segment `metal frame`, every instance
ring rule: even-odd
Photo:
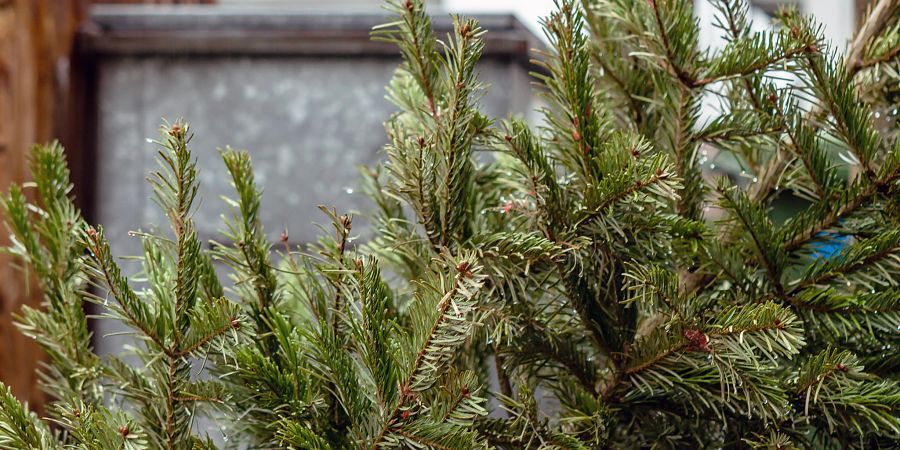
[[[71,136],[66,140],[77,202],[88,221],[95,220],[95,166],[98,120],[98,70],[104,59],[127,56],[171,55],[197,57],[237,55],[334,57],[338,58],[369,57],[399,58],[399,53],[393,44],[371,40],[370,34],[373,27],[389,20],[385,13],[377,10],[336,14],[307,7],[211,5],[94,5],[91,10],[89,18],[79,30],[76,40],[72,85],[77,96],[73,100],[69,128]],[[517,62],[529,70],[541,71],[540,67],[533,64],[534,48],[542,48],[542,42],[512,15],[488,15],[477,17],[486,30],[484,58]],[[452,23],[447,14],[436,14],[434,21],[435,34],[443,37],[452,30]]]

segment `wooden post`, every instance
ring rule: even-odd
[[[10,183],[21,183],[27,179],[27,151],[32,144],[46,142],[66,135],[67,113],[69,105],[69,70],[75,32],[86,11],[87,0],[0,0],[0,192],[6,193]],[[36,370],[42,357],[36,345],[15,329],[12,317],[23,304],[36,305],[40,303],[40,294],[33,282],[26,281],[24,273],[16,268],[12,259],[6,255],[0,255],[0,366],[0,381],[10,385],[16,397],[38,408],[44,399],[37,386]],[[0,245],[9,245],[8,232],[4,228],[0,234]]]

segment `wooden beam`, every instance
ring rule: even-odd
[[[0,0],[0,192],[5,193],[11,183],[20,183],[27,180],[27,152],[32,144],[47,142],[57,137],[65,137],[68,119],[70,58],[75,31],[86,13],[87,0]],[[0,368],[0,380],[10,386],[17,397],[39,409],[44,399],[38,388],[36,370],[42,357],[35,344],[15,329],[12,317],[23,304],[38,305],[41,297],[34,283],[26,280],[24,273],[15,267],[14,261],[6,255],[0,255]],[[10,243],[4,229],[0,236],[0,245],[4,246]]]

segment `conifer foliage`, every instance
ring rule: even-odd
[[[452,33],[436,38],[421,0],[391,0],[387,6],[395,20],[376,29],[373,37],[396,44],[404,58],[387,90],[398,111],[387,121],[386,163],[364,171],[376,233],[364,246],[353,245],[353,217],[322,207],[332,226],[317,243],[301,248],[269,242],[259,220],[260,196],[247,152],[221,152],[235,189],[220,241],[204,247],[192,222],[198,170],[189,150],[190,130],[181,122],[162,127],[158,170],[148,178],[171,230],[132,233],[143,244],[142,273],[126,278],[100,229],[86,224],[68,196],[70,185],[63,151],[57,144],[35,148],[30,157],[35,183],[12,188],[2,203],[13,246],[46,297],[42,309],[23,308],[19,328],[39,343],[49,357],[41,382],[55,400],[42,421],[4,389],[0,390],[0,448],[211,448],[216,446],[196,418],[212,417],[226,429],[225,447],[325,449],[866,448],[894,448],[900,438],[900,230],[900,142],[896,133],[900,6],[893,0],[874,1],[845,57],[823,39],[821,27],[791,8],[779,11],[773,31],[750,32],[747,5],[739,0],[716,0],[716,24],[728,44],[718,51],[701,48],[691,2],[672,0],[562,0],[543,24],[549,44],[536,63],[543,119],[537,128],[516,117],[496,121],[478,110],[485,89],[476,71],[486,33],[475,20],[454,16]],[[124,357],[93,352],[87,303],[128,327],[136,342]],[[734,174],[713,177],[707,154],[738,167]],[[772,213],[789,197],[796,200],[786,221]],[[700,114],[705,103],[718,109],[711,120]]]

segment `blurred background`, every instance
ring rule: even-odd
[[[139,243],[127,231],[165,222],[150,200],[150,187],[142,180],[154,166],[155,146],[147,140],[156,138],[162,120],[186,119],[195,135],[192,145],[201,171],[202,201],[195,217],[202,240],[216,236],[225,206],[219,197],[231,191],[216,149],[228,146],[251,151],[259,182],[265,189],[262,220],[274,240],[287,227],[292,245],[311,241],[319,231],[312,223],[324,221],[316,205],[336,206],[339,211],[366,210],[365,200],[356,192],[359,166],[374,164],[385,141],[382,125],[394,109],[384,98],[384,88],[399,60],[393,46],[369,40],[371,27],[387,21],[378,0],[0,0],[0,188],[4,193],[10,183],[27,181],[27,148],[57,138],[67,147],[78,204],[90,222],[103,224],[116,255],[136,255]],[[539,19],[553,9],[554,0],[429,0],[439,35],[450,31],[449,13],[476,14],[488,30],[481,79],[491,86],[481,104],[489,116],[502,117],[514,112],[539,121],[533,110],[538,105],[529,74],[534,49],[542,46]],[[12,315],[23,304],[39,304],[40,295],[6,255],[0,255],[0,380],[12,386],[15,395],[39,408],[42,400],[35,373],[41,359],[36,347],[13,328]],[[755,27],[766,28],[771,13],[783,4],[795,4],[824,23],[828,39],[841,48],[848,41],[867,2],[863,0],[753,0]],[[720,46],[719,31],[711,27],[714,10],[705,0],[695,0],[703,45]],[[96,341],[101,352],[120,347],[122,337]],[[101,321],[94,321],[95,338],[116,330]],[[0,245],[9,244],[4,229]]]

